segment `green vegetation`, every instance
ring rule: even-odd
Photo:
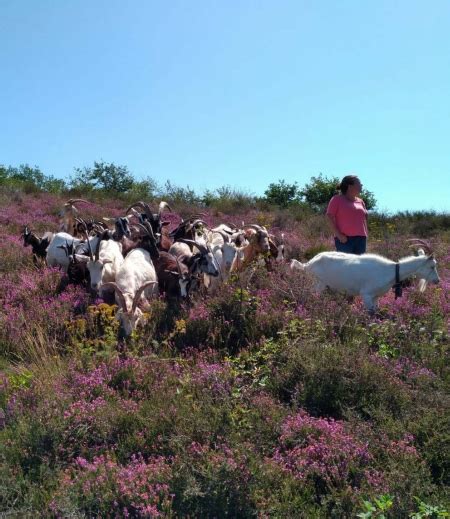
[[[73,186],[51,195],[44,186],[50,179],[32,167],[1,168],[0,255],[0,515],[7,517],[159,517],[390,518],[440,518],[449,516],[448,379],[448,328],[450,265],[448,215],[428,213],[425,225],[414,212],[394,215],[371,214],[369,250],[395,259],[411,253],[406,239],[413,236],[431,237],[443,282],[420,293],[411,285],[397,301],[392,292],[381,298],[379,318],[369,318],[358,300],[351,302],[336,294],[314,294],[310,280],[279,265],[269,272],[259,264],[235,276],[214,295],[195,294],[191,302],[172,306],[164,299],[154,299],[146,310],[147,321],[125,342],[118,340],[117,307],[91,298],[83,287],[71,286],[59,290],[60,271],[35,267],[19,236],[24,225],[31,222],[36,231],[57,230],[58,212]],[[88,217],[121,216],[128,202],[142,199],[155,204],[164,196],[174,207],[172,226],[181,215],[201,211],[210,226],[223,222],[260,223],[285,234],[286,257],[306,258],[333,247],[323,215],[314,206],[319,198],[305,200],[296,185],[293,191],[280,180],[286,198],[259,199],[227,187],[201,196],[189,188],[159,187],[151,180],[121,184],[130,176],[127,169],[101,163],[79,175],[90,185],[77,187],[77,194],[89,200]],[[115,180],[108,185],[103,174],[113,166]],[[126,191],[114,195],[113,189],[129,185]]]

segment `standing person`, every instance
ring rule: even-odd
[[[362,185],[358,177],[354,175],[349,175],[344,177],[338,187],[340,193],[333,196],[329,202],[326,214],[329,220],[334,233],[336,250],[342,252],[350,253],[359,255],[366,252],[367,238],[368,234],[367,219],[367,210],[363,201],[359,196],[362,189]]]

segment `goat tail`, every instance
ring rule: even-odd
[[[291,270],[299,270],[303,271],[304,270],[306,265],[295,259],[292,259],[290,263],[290,266]]]

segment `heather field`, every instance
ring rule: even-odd
[[[448,340],[449,336],[450,232],[436,215],[427,217],[371,215],[369,250],[395,260],[410,254],[407,238],[428,238],[436,254],[441,282],[419,293],[413,281],[396,301],[392,290],[381,299],[378,317],[369,317],[358,298],[352,302],[336,294],[315,295],[310,279],[280,263],[270,272],[258,265],[234,277],[213,297],[197,292],[189,304],[170,305],[162,298],[152,301],[145,326],[137,329],[128,341],[118,341],[117,307],[91,297],[83,286],[60,287],[62,272],[53,268],[37,268],[20,235],[27,223],[38,233],[59,228],[57,214],[66,197],[4,189],[0,194],[0,450],[0,517],[120,518],[124,517],[207,518],[448,518],[449,450]],[[234,204],[201,208],[173,201],[174,213],[165,214],[172,228],[185,216],[201,209],[209,226],[223,222],[265,225],[278,237],[283,231],[287,258],[306,260],[323,250],[334,248],[323,214]],[[95,201],[86,194],[91,203],[83,205],[83,217],[122,216],[128,203],[117,198]]]

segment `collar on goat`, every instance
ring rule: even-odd
[[[395,285],[394,283],[393,288],[395,295],[395,299],[402,297],[402,284],[400,280],[400,273],[399,275],[400,267],[399,262],[396,262],[395,267]]]

